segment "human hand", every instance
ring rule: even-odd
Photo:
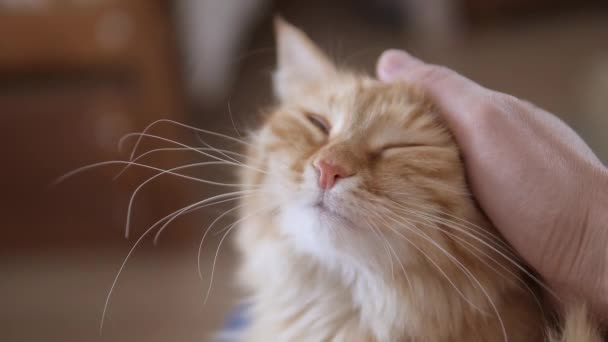
[[[591,150],[573,130],[555,116],[520,99],[485,88],[446,68],[425,63],[401,51],[389,50],[380,57],[377,69],[379,79],[388,82],[406,81],[420,87],[435,102],[461,149],[470,186],[481,207],[496,227],[528,263],[537,270],[554,290],[566,297],[582,297],[602,316],[608,319],[608,171]]]

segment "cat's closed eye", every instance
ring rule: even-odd
[[[322,116],[318,114],[310,112],[306,112],[304,113],[307,119],[324,134],[328,136],[331,129],[331,127],[327,120]]]
[[[379,149],[377,150],[381,153],[388,152],[394,152],[405,149],[420,147],[424,147],[426,145],[419,143],[390,143],[392,144],[387,144],[383,146]]]

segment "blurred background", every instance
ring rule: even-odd
[[[130,198],[137,186],[159,171],[134,165],[115,180],[124,165],[116,162],[81,172],[52,187],[52,182],[67,172],[91,163],[127,160],[138,137],[127,133],[140,132],[156,120],[166,119],[237,137],[256,125],[260,109],[271,104],[270,77],[274,62],[271,17],[278,12],[311,35],[338,62],[372,73],[377,56],[386,48],[403,48],[431,62],[448,66],[485,85],[530,100],[559,116],[576,129],[604,161],[608,160],[608,7],[604,1],[558,0],[302,0],[0,0],[0,145],[3,149],[0,196],[0,342],[56,341],[209,341],[239,295],[230,277],[236,257],[227,242],[219,250],[209,302],[203,305],[219,240],[234,217],[226,214],[214,227],[203,245],[201,257],[202,280],[198,277],[197,253],[201,238],[213,220],[236,204],[230,201],[184,215],[171,222],[155,247],[149,234],[141,240],[119,278],[109,304],[102,336],[98,331],[106,296],[125,256],[148,227],[174,211],[196,201],[231,190],[164,175],[146,184],[134,199],[129,239],[123,237]],[[136,153],[151,151],[137,161],[159,170],[209,160],[171,141],[207,149],[207,144],[235,151],[240,147],[231,141],[163,121],[151,127]],[[179,169],[183,175],[231,183],[233,170],[214,166]],[[117,146],[125,136],[122,152]]]

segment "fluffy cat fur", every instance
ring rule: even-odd
[[[237,234],[237,244],[242,256],[238,279],[249,292],[248,326],[236,336],[239,341],[543,341],[551,337],[539,292],[526,281],[525,271],[475,204],[468,191],[458,148],[430,102],[408,84],[386,84],[369,77],[338,69],[303,33],[281,19],[277,19],[278,68],[274,76],[274,88],[280,104],[267,115],[262,127],[251,136],[242,182],[256,194],[242,199],[241,222]],[[584,310],[577,310],[568,317],[563,341],[575,342],[601,341],[589,324]],[[317,163],[322,160],[339,166],[345,174],[330,189],[323,191],[319,185]]]

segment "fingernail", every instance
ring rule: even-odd
[[[393,81],[400,77],[404,72],[420,62],[420,61],[405,52],[401,50],[388,50],[383,53],[379,59],[377,71],[379,78],[384,81]]]

